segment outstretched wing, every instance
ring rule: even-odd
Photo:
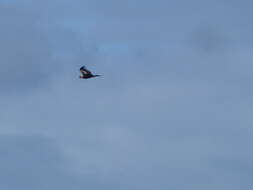
[[[80,69],[81,74],[84,75],[90,75],[91,73],[88,69],[87,70],[85,66],[82,66]]]

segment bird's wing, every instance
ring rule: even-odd
[[[80,68],[80,72],[84,75],[92,74],[91,73],[91,72],[83,66],[83,67]]]

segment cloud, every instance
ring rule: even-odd
[[[0,36],[4,43],[0,45],[5,52],[0,59],[5,60],[10,57],[10,62],[15,63],[19,60],[23,65],[20,72],[30,74],[23,77],[4,73],[0,76],[2,88],[9,92],[17,89],[17,93],[2,95],[0,101],[1,133],[16,135],[3,137],[2,151],[17,150],[9,153],[11,158],[1,160],[10,172],[21,166],[27,167],[32,164],[36,170],[30,169],[22,175],[18,173],[13,185],[6,180],[5,186],[10,185],[15,190],[16,184],[27,189],[33,189],[37,186],[28,184],[28,178],[34,179],[30,172],[44,179],[45,184],[52,184],[56,188],[81,189],[89,187],[89,189],[238,189],[242,186],[246,189],[252,188],[251,173],[252,154],[249,150],[252,143],[251,94],[250,83],[252,66],[250,26],[246,27],[250,12],[240,13],[239,8],[247,10],[244,3],[220,1],[202,1],[198,0],[173,2],[163,1],[129,1],[120,3],[113,0],[104,2],[94,1],[55,1],[11,3],[12,8],[2,8],[1,14],[7,16],[9,21],[1,20],[6,26],[3,32],[9,39]],[[78,80],[78,70],[82,63],[96,73],[104,75],[100,79]],[[3,70],[11,70],[17,64],[9,65],[1,61]],[[13,50],[21,53],[12,58]],[[16,154],[24,155],[18,160]],[[46,171],[39,164],[44,163]],[[29,91],[25,95],[20,92]],[[23,148],[25,152],[17,152]],[[8,48],[9,40],[12,45]],[[53,176],[58,176],[52,181]],[[5,176],[3,171],[0,175]]]
[[[81,189],[80,186],[83,186],[84,181],[77,177],[72,172],[68,165],[68,161],[55,142],[48,138],[44,137],[40,135],[22,136],[18,135],[0,135],[0,150],[1,154],[0,163],[1,170],[0,175],[0,189],[16,190],[35,189],[39,190],[46,189]]]
[[[24,91],[28,89],[35,88],[44,84],[50,77],[54,68],[50,55],[49,45],[46,38],[40,31],[37,25],[38,19],[32,15],[28,12],[19,9],[2,6],[0,6],[1,11],[0,12],[1,16],[0,21],[2,26],[0,38],[1,42],[0,47],[0,57],[1,67],[0,76],[1,92],[10,91],[18,92],[19,91]]]

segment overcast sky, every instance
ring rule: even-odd
[[[252,189],[253,163],[253,128],[252,108],[253,104],[252,75],[253,48],[252,1],[246,0],[108,0],[41,0],[0,0],[0,188],[4,190],[120,190],[166,190],[170,189],[189,190],[227,190]],[[79,69],[83,65],[102,77],[86,80],[79,80]]]

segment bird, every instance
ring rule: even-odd
[[[102,76],[100,75],[94,75],[91,73],[92,72],[87,69],[85,68],[87,67],[83,66],[80,68],[81,75],[78,77],[82,79],[87,79]]]

